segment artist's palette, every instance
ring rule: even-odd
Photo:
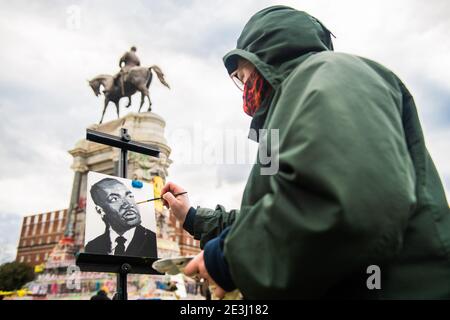
[[[183,271],[186,266],[194,257],[195,256],[189,256],[185,257],[166,258],[155,261],[152,265],[153,269],[161,273],[166,273],[170,275],[175,275],[183,272]]]

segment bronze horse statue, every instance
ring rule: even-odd
[[[118,118],[119,116],[119,102],[121,98],[128,97],[128,103],[126,108],[129,108],[131,104],[131,96],[138,91],[141,93],[141,104],[140,102],[139,113],[145,101],[145,97],[147,97],[149,102],[148,112],[150,112],[152,103],[149,94],[149,87],[153,78],[152,71],[155,72],[158,78],[163,85],[170,89],[169,84],[165,81],[163,72],[158,66],[154,65],[150,67],[132,67],[127,73],[124,84],[124,94],[122,95],[120,80],[116,77],[104,74],[97,76],[91,80],[88,80],[90,86],[97,97],[101,94],[100,91],[101,86],[103,86],[103,93],[105,97],[104,103],[104,107],[100,123],[101,124],[103,120],[105,112],[109,102],[113,102],[115,104]]]

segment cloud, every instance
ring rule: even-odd
[[[0,213],[0,243],[3,243],[0,247],[0,265],[4,263],[13,261],[16,256],[18,237],[20,232],[21,222],[21,217],[16,214],[4,213]]]
[[[429,132],[431,133],[425,135],[425,141],[428,149],[435,165],[438,170],[446,192],[447,199],[450,206],[450,150],[449,146],[450,136],[450,128],[448,125],[446,128],[442,128],[438,130]]]

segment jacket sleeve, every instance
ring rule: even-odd
[[[232,210],[227,212],[223,206],[217,204],[215,210],[204,208],[198,207],[195,216],[193,226],[193,235],[196,240],[200,240],[200,247],[203,249],[206,243],[213,238],[217,237],[222,231],[233,224],[235,218],[239,211],[237,210]]]
[[[242,206],[240,214],[225,239],[224,253],[233,281],[246,298],[310,298],[326,296],[328,292],[354,274],[366,274],[359,286],[366,288],[367,266],[374,264],[379,265],[394,258],[402,247],[403,235],[415,204],[415,175],[404,139],[404,134],[400,116],[401,98],[397,92],[374,77],[361,74],[349,74],[350,70],[335,70],[330,65],[326,71],[309,78],[300,72],[286,80],[268,127],[279,129],[279,170],[275,175],[251,177],[245,191],[249,194],[264,182],[270,190],[249,206]]]

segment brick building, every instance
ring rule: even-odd
[[[34,266],[45,262],[52,250],[64,234],[67,215],[67,210],[59,210],[50,212],[27,216],[23,218],[17,253],[16,261],[29,263],[30,265]]]
[[[56,211],[26,216],[23,219],[20,237],[18,247],[16,261],[28,263],[33,266],[44,263],[59,240],[63,238],[64,234],[67,216],[67,209]],[[169,225],[171,228],[170,239],[178,244],[180,249],[180,255],[185,256],[194,255],[199,253],[199,241],[193,239],[191,235],[184,230],[181,223],[173,216],[169,218]]]

